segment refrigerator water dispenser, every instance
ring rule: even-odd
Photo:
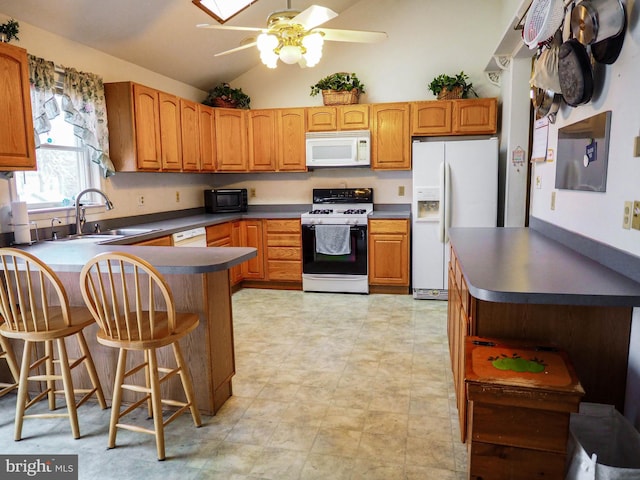
[[[439,187],[417,187],[414,191],[416,206],[417,206],[416,213],[416,221],[439,221],[440,201],[440,191]]]

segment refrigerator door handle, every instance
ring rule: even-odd
[[[450,166],[447,162],[444,166],[444,190],[445,206],[443,236],[443,243],[448,242],[448,232],[451,225],[451,221],[452,203],[451,205],[452,198],[451,177]]]
[[[446,243],[445,236],[445,163],[441,161],[439,171],[439,209],[438,238],[441,243]]]

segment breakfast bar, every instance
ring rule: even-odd
[[[162,274],[172,290],[177,312],[198,312],[200,321],[197,329],[183,339],[182,349],[192,377],[198,407],[203,414],[214,415],[232,393],[232,378],[235,373],[233,326],[229,272],[230,268],[256,256],[256,249],[247,247],[189,248],[135,246],[98,244],[96,238],[80,238],[74,240],[41,243],[28,247],[28,251],[41,259],[54,270],[63,282],[71,305],[85,305],[79,287],[79,273],[86,262],[97,254],[108,251],[128,252],[147,261]],[[93,324],[84,331],[89,344],[106,398],[110,400],[113,385],[117,359],[117,351],[98,344],[96,340],[97,325]],[[174,364],[170,350],[159,349],[158,356],[160,363]],[[168,395],[181,396],[179,382],[174,385],[170,382],[162,388],[167,388]],[[77,381],[81,386],[89,379],[81,377]],[[70,348],[70,356],[75,353]]]
[[[467,403],[464,384],[465,359],[464,350],[465,338],[470,335],[503,339],[525,340],[540,345],[554,345],[567,352],[585,392],[584,401],[614,405],[619,411],[624,411],[630,336],[633,307],[640,305],[640,283],[611,269],[531,228],[455,228],[450,231],[451,255],[449,274],[449,304],[448,329],[462,440],[466,439],[466,417]]]

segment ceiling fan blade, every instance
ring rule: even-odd
[[[197,24],[196,26],[197,28],[210,29],[231,30],[244,31],[261,31],[259,32],[267,31],[263,28],[252,27],[232,26],[225,25],[207,24]]]
[[[214,55],[216,57],[223,56],[237,52],[254,46],[255,46],[257,42],[253,41],[248,43],[247,43],[235,48],[218,53]]]
[[[318,26],[338,16],[338,14],[329,8],[315,5],[312,5],[294,17],[291,21],[291,23],[300,24],[304,26],[305,30],[309,30]]]
[[[318,28],[313,31],[321,31],[324,35],[324,40],[329,41],[347,42],[366,43],[374,43],[379,42],[388,38],[388,34],[385,32],[355,30],[328,29],[324,28]]]

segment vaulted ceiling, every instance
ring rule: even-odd
[[[251,48],[226,56],[214,57],[215,53],[237,47],[250,32],[210,30],[195,28],[198,23],[212,23],[216,21],[188,0],[59,0],[44,2],[40,0],[0,0],[0,13],[96,49],[203,90],[207,90],[221,81],[230,81],[260,63],[257,49]],[[229,21],[228,25],[264,27],[268,16],[273,11],[287,9],[287,0],[257,0],[254,4]],[[340,13],[362,0],[291,0],[291,8],[301,11],[313,4],[319,4]],[[331,27],[335,19],[322,26]],[[340,28],[350,28],[341,24]]]

